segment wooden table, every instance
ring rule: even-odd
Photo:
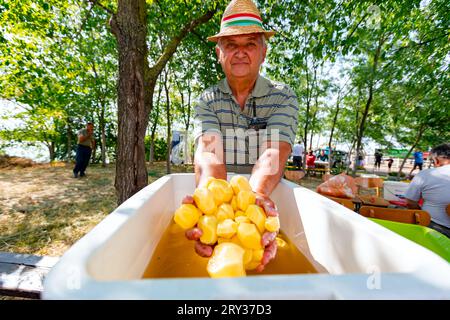
[[[43,281],[46,275],[59,259],[59,257],[38,256],[26,254],[21,254],[5,252],[0,252],[0,295],[4,295],[29,298],[35,299],[39,299],[43,288]]]
[[[368,195],[359,195],[358,194],[357,199],[358,197],[362,205],[374,206],[381,207],[388,207],[390,204],[390,202],[380,197]]]

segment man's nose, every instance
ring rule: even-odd
[[[236,54],[237,56],[244,57],[246,54],[245,48],[242,46],[238,46]]]

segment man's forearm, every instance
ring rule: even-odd
[[[212,177],[226,180],[227,176],[225,164],[213,153],[207,152],[201,152],[196,154],[195,161],[196,186],[200,187],[204,185],[207,181],[208,177]]]
[[[226,180],[227,176],[225,164],[223,160],[223,144],[221,135],[214,134],[205,134],[199,137],[197,150],[196,150],[194,163],[195,167],[196,186],[201,187],[207,182],[208,177],[212,177]]]
[[[277,148],[269,143],[267,148],[259,158],[254,167],[252,173],[250,180],[250,183],[254,192],[269,197],[272,192],[276,187],[283,176],[286,162],[291,152],[291,148],[289,144],[285,142],[280,142]]]
[[[411,199],[406,199],[407,201],[407,207],[410,209],[421,209],[417,201],[409,200]]]

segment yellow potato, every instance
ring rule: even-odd
[[[258,262],[253,261],[249,262],[249,263],[245,265],[245,270],[252,270],[256,269],[256,266],[257,268],[259,264],[260,266],[260,262]]]
[[[235,212],[238,210],[237,204],[237,200],[236,196],[233,196],[231,201],[230,203],[232,207]]]
[[[237,196],[237,201],[238,209],[243,211],[244,212],[246,211],[249,205],[255,204],[256,200],[256,197],[254,193],[250,190],[241,190]]]
[[[216,213],[216,218],[217,216],[218,221],[222,221],[226,219],[234,219],[234,212],[231,205],[227,203],[224,203],[220,205]]]
[[[217,226],[217,219],[215,216],[211,215],[204,215],[202,216],[201,216],[198,222],[198,226],[202,231],[203,233],[201,237],[200,236],[200,241],[205,244],[211,245],[216,243],[217,241],[217,232],[216,234]]]
[[[253,250],[249,249],[243,249],[245,250],[243,258],[244,267],[245,266],[250,263],[252,262]]]
[[[255,249],[257,250],[252,250],[252,257],[251,261],[246,264],[245,267],[246,270],[254,270],[259,264],[260,266],[263,257],[264,251],[264,249]]]
[[[210,177],[207,178],[207,183],[206,181],[205,187],[208,187],[211,182],[215,180],[215,178],[210,176]]]
[[[240,191],[244,190],[248,191],[252,191],[252,189],[246,177],[238,175],[236,175],[231,178],[230,183],[231,187],[232,187],[235,194],[238,195]]]
[[[277,249],[279,249],[283,250],[288,249],[288,245],[287,245],[286,241],[285,241],[279,237],[276,237]]]
[[[239,216],[235,217],[235,219],[236,223],[240,224],[241,223],[251,223],[251,220],[246,216]]]
[[[241,216],[247,216],[244,214],[246,213],[240,210],[238,210],[236,211],[235,209],[235,218]]]
[[[252,205],[249,205],[245,213],[248,218],[257,226],[260,233],[262,234],[265,230],[266,216],[264,210],[259,206],[255,204],[250,204]]]
[[[263,257],[264,251],[264,249],[256,249],[258,250],[253,250],[252,255],[252,261],[260,263]]]
[[[244,268],[243,257],[245,252],[243,248],[233,243],[228,242],[224,242],[216,246],[213,252],[212,256],[209,260],[207,266],[207,271],[211,278],[236,277],[242,277],[247,275]]]
[[[261,242],[261,236],[256,226],[252,223],[240,223],[238,227],[237,236],[239,240],[242,244],[244,248],[253,249],[259,249],[262,247]]]
[[[240,241],[237,235],[237,234],[231,238],[231,242],[238,245],[242,247],[244,247]]]
[[[218,223],[217,228],[217,236],[220,237],[230,239],[236,234],[237,230],[238,224],[231,219],[226,219]]]
[[[224,237],[218,237],[217,242],[219,244],[226,242],[232,242],[232,239],[222,238]]]
[[[270,232],[278,232],[280,228],[280,222],[278,217],[276,217],[270,216],[265,219],[265,229]]]
[[[217,209],[213,194],[210,190],[204,187],[200,188],[197,188],[194,192],[194,193],[193,197],[197,207],[198,208],[205,214],[207,215],[211,215],[215,213]]]
[[[201,213],[194,205],[190,204],[182,204],[175,212],[174,216],[174,220],[177,225],[186,230],[187,229],[194,227],[197,223],[201,215]]]
[[[208,184],[207,187],[213,194],[215,202],[217,206],[221,205],[223,203],[227,203],[231,201],[234,194],[233,191],[232,187],[230,186],[226,180],[220,179],[213,179],[215,180],[211,180]]]

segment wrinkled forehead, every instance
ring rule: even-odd
[[[221,42],[226,43],[245,43],[254,41],[258,41],[261,37],[261,34],[259,33],[255,33],[253,34],[238,35],[221,37],[220,40]]]

